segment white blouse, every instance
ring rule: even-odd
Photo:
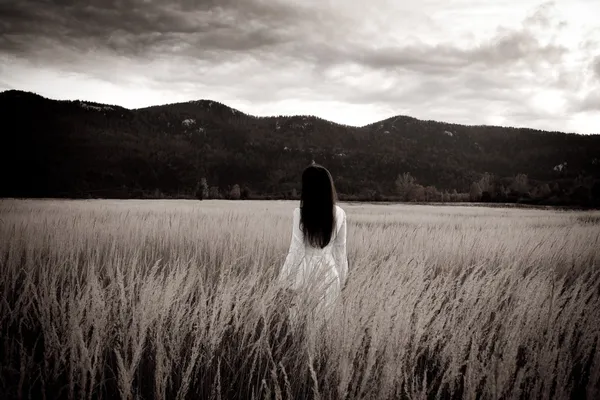
[[[293,212],[293,225],[291,241],[288,253],[280,274],[280,280],[289,283],[293,289],[299,289],[310,281],[317,282],[321,285],[325,284],[326,298],[333,301],[346,281],[348,272],[348,264],[346,250],[346,236],[347,232],[346,215],[343,209],[335,205],[335,229],[327,246],[323,248],[314,247],[304,240],[304,236],[300,224],[300,208],[296,208]]]

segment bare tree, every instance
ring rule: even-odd
[[[398,176],[395,182],[396,186],[397,192],[403,201],[409,201],[410,196],[413,189],[416,183],[416,179],[408,172],[407,172]]]
[[[214,187],[210,187],[209,192],[209,197],[212,199],[218,199],[221,197],[220,194],[219,188],[216,186],[212,186]]]
[[[209,195],[209,189],[206,178],[202,177],[196,188],[196,192],[195,194],[197,199],[201,200],[206,199],[208,199]]]
[[[477,182],[482,192],[491,192],[493,188],[493,180],[494,180],[492,175],[486,172],[483,175],[478,182]]]
[[[528,177],[524,174],[518,174],[514,179],[512,185],[511,184],[511,189],[520,194],[528,193],[529,189]]]
[[[477,182],[473,182],[471,186],[469,195],[470,199],[472,202],[476,202],[481,200],[482,192],[481,188]]]
[[[234,184],[230,192],[230,198],[234,200],[239,200],[241,196],[241,192],[240,187],[238,184]]]

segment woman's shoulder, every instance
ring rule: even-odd
[[[335,207],[336,211],[336,215],[341,216],[345,216],[345,212],[343,208],[336,204]]]

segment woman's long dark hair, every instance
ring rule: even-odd
[[[331,175],[327,169],[320,165],[313,163],[304,170],[302,176],[302,185],[300,209],[301,211],[301,227],[304,235],[305,241],[314,247],[324,248],[328,245],[331,239],[335,224],[335,205],[337,198],[335,187]]]

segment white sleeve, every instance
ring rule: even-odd
[[[298,280],[298,274],[305,255],[304,236],[302,231],[300,228],[300,211],[297,207],[293,213],[293,224],[291,241],[288,253],[279,276],[280,281],[293,287],[296,288]]]
[[[333,246],[333,255],[340,279],[340,283],[342,287],[344,286],[347,278],[348,272],[348,263],[346,251],[346,239],[347,231],[346,214],[342,209],[342,222],[339,230],[335,238]]]

